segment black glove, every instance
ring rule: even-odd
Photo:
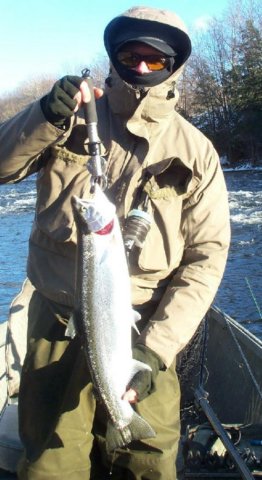
[[[62,128],[66,124],[70,117],[74,114],[74,110],[78,102],[73,98],[79,90],[80,85],[84,79],[77,76],[66,76],[61,79],[55,83],[50,93],[43,97],[40,102],[42,110],[47,121],[54,125],[54,126]]]
[[[153,392],[154,392],[156,388],[155,384],[157,376],[160,370],[164,370],[165,366],[162,360],[157,354],[147,347],[141,344],[138,344],[133,349],[133,358],[142,362],[150,366],[152,371],[147,370],[139,371],[132,379],[128,386],[136,391],[138,395],[138,402],[144,399]]]

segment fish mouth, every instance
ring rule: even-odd
[[[102,191],[102,198],[100,195],[96,195],[92,198],[88,199],[83,199],[76,196],[72,196],[72,204],[75,220],[80,217],[84,221],[88,228],[89,232],[99,233],[103,235],[111,232],[113,228],[114,223],[115,211],[115,207],[105,196]]]

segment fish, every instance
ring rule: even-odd
[[[66,333],[72,335],[74,331],[81,337],[88,367],[91,374],[94,390],[103,403],[108,415],[106,435],[106,447],[109,452],[127,445],[132,441],[150,438],[156,435],[152,427],[132,407],[128,401],[122,398],[130,381],[138,371],[151,370],[150,366],[132,358],[131,333],[132,326],[137,315],[132,308],[131,293],[131,285],[127,261],[120,225],[116,213],[115,205],[111,203],[97,183],[91,199],[82,199],[76,196],[72,196],[72,208],[77,234],[76,273],[75,298],[73,315]]]

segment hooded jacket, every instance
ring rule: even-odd
[[[177,353],[188,343],[213,300],[223,275],[228,251],[230,235],[227,192],[217,153],[209,140],[175,111],[177,95],[175,85],[183,67],[181,66],[168,80],[142,93],[123,82],[112,66],[106,84],[105,93],[97,102],[98,123],[103,155],[106,160],[106,170],[108,181],[106,193],[116,206],[120,221],[123,225],[140,192],[148,195],[148,206],[153,222],[142,250],[130,254],[130,271],[133,305],[142,315],[141,334],[137,341],[146,345],[157,353],[168,367],[172,363]],[[37,101],[20,113],[0,126],[0,178],[3,183],[18,181],[37,171],[37,190],[36,213],[29,242],[28,275],[34,287],[51,300],[72,307],[74,299],[76,236],[71,204],[71,196],[89,197],[90,187],[90,175],[86,167],[89,157],[85,151],[86,130],[81,110],[73,117],[69,130],[63,131],[46,122],[40,106],[41,102]],[[126,15],[166,24],[180,30],[184,28],[174,14],[145,7],[129,10]]]

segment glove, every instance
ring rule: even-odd
[[[139,344],[133,348],[133,358],[142,362],[150,366],[152,371],[147,370],[139,371],[132,379],[128,386],[128,388],[134,389],[138,395],[138,401],[142,401],[144,399],[156,390],[156,379],[158,374],[160,370],[164,370],[165,366],[162,360],[157,354],[147,347]]]
[[[54,125],[54,126],[62,128],[66,124],[70,117],[74,114],[74,110],[77,104],[77,100],[73,97],[78,93],[80,85],[83,81],[83,78],[76,76],[66,76],[61,79],[55,83],[50,93],[43,97],[40,102],[43,113],[47,121]]]

